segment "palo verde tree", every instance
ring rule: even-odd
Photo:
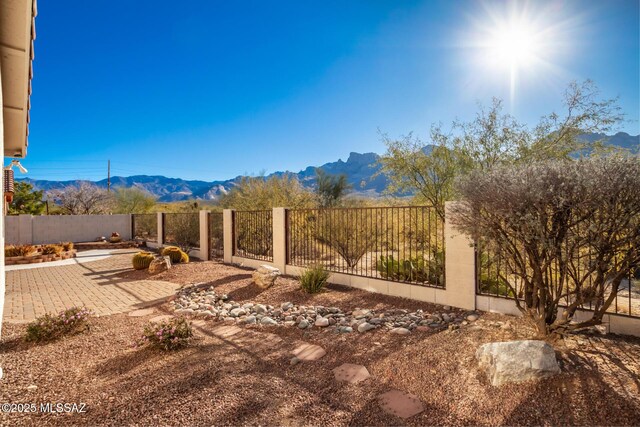
[[[316,168],[316,195],[318,202],[318,206],[322,208],[329,208],[338,206],[351,187],[347,180],[346,174],[332,175],[319,168]]]
[[[509,287],[519,309],[534,322],[540,335],[556,334],[601,323],[603,316],[615,300],[622,282],[640,262],[640,156],[613,155],[608,157],[593,157],[576,160],[547,160],[518,165],[500,166],[488,171],[475,171],[459,182],[457,190],[465,202],[455,205],[452,222],[459,230],[474,237],[494,256],[499,257],[504,268],[499,274],[501,281]],[[593,315],[587,320],[573,322],[576,311],[582,307],[591,307]],[[566,306],[560,314],[560,305]]]
[[[9,214],[13,215],[24,214],[39,215],[43,213],[45,209],[45,202],[43,202],[43,191],[34,190],[33,185],[29,183],[16,181],[14,184],[14,192],[13,201],[9,204],[8,209]]]
[[[149,193],[139,188],[133,187],[128,188],[120,187],[115,190],[114,205],[114,213],[147,213],[153,211],[156,205],[156,198]]]
[[[221,197],[219,203],[221,207],[240,210],[257,210],[270,209],[276,207],[301,208],[313,206],[313,194],[302,186],[299,181],[294,175],[288,174],[284,174],[279,176],[274,175],[268,178],[263,176],[255,177],[244,177],[226,194]]]
[[[512,116],[503,112],[502,100],[495,99],[489,108],[481,107],[474,120],[467,122],[455,121],[450,132],[444,131],[440,125],[431,127],[430,141],[426,142],[411,135],[396,141],[382,135],[388,151],[381,157],[382,170],[390,179],[389,192],[411,192],[415,194],[418,202],[434,206],[440,216],[444,220],[444,201],[456,199],[455,179],[477,170],[488,170],[498,165],[525,163],[537,160],[554,159],[567,159],[575,153],[588,152],[595,146],[601,145],[599,141],[589,143],[579,137],[585,133],[607,133],[624,118],[615,99],[603,99],[594,83],[588,80],[580,84],[571,83],[564,94],[563,101],[564,111],[544,116],[535,127],[530,128],[519,122]]]

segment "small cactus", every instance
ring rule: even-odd
[[[132,262],[134,270],[140,270],[147,269],[154,258],[154,255],[148,252],[139,252],[133,256]]]
[[[172,264],[183,263],[189,263],[189,257],[187,253],[186,253],[176,246],[167,246],[162,250],[161,254],[164,256],[169,256]]]

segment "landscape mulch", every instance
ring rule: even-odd
[[[328,353],[318,361],[290,364],[292,355],[275,348],[273,354],[257,341],[255,346],[216,336],[211,331],[223,322],[197,322],[193,344],[181,350],[167,353],[147,347],[132,347],[149,318],[169,311],[167,303],[156,305],[154,315],[133,318],[123,314],[91,319],[90,330],[46,344],[31,344],[23,342],[24,325],[4,325],[0,354],[4,377],[0,382],[0,403],[86,403],[86,413],[0,413],[0,425],[111,425],[116,426],[177,425],[413,425],[640,425],[640,339],[590,333],[576,334],[554,344],[563,372],[554,378],[493,388],[478,368],[473,354],[482,343],[531,337],[531,329],[520,319],[494,314],[482,314],[481,319],[458,330],[416,331],[406,337],[390,334],[381,329],[365,333],[335,334],[332,330],[316,328],[304,331],[294,327],[255,325],[247,328],[257,337],[277,334],[281,347],[293,349],[302,342],[321,345]],[[303,294],[293,278],[280,278],[274,287],[262,292],[251,282],[250,271],[210,261],[177,266],[153,278],[186,285],[203,282],[238,302],[249,301],[276,305],[288,301],[298,304],[337,306],[344,310],[396,308],[442,312],[443,307],[331,285],[326,292],[315,295]],[[405,420],[383,412],[378,403],[378,396],[394,389],[414,394],[423,402],[426,411]],[[332,369],[345,363],[363,364],[372,377],[355,385],[335,381]],[[146,272],[124,272],[122,285]]]

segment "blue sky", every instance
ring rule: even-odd
[[[493,95],[505,99],[505,109],[531,125],[542,115],[560,108],[561,93],[570,81],[592,78],[607,97],[617,96],[629,120],[619,130],[639,134],[640,14],[638,1],[481,2],[477,1],[224,1],[69,1],[39,3],[28,158],[22,161],[35,179],[105,179],[107,158],[112,160],[112,175],[154,174],[191,179],[212,180],[279,170],[297,170],[347,157],[350,151],[383,153],[379,132],[398,137],[412,131],[425,138],[432,123],[472,118],[479,102],[488,105]],[[514,9],[546,36],[539,61],[520,65],[512,98],[508,67],[485,63],[485,51],[476,47]]]

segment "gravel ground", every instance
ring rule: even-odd
[[[473,354],[481,343],[527,337],[531,330],[516,319],[487,313],[475,323],[455,331],[414,332],[404,337],[379,331],[338,335],[326,329],[300,330],[289,326],[247,326],[258,338],[272,332],[283,340],[279,349],[249,342],[242,345],[215,337],[210,330],[221,322],[207,322],[196,328],[196,339],[191,347],[169,354],[147,348],[131,348],[149,317],[138,318],[116,315],[92,319],[90,330],[43,346],[23,343],[24,325],[5,325],[1,349],[4,377],[0,382],[0,402],[23,403],[67,402],[88,404],[86,414],[0,414],[0,425],[333,425],[640,425],[640,339],[580,333],[556,345],[563,373],[551,379],[493,388],[478,370]],[[325,293],[311,296],[300,293],[292,279],[280,279],[275,287],[260,293],[251,284],[250,271],[208,262],[177,266],[155,278],[184,284],[203,282],[216,286],[216,292],[229,294],[235,301],[250,301],[273,304],[289,301],[297,304],[334,305],[344,310],[396,308],[433,311],[438,308],[424,303],[332,286]],[[417,395],[425,405],[426,411],[405,421],[385,413],[378,406],[376,396],[395,388]],[[364,364],[373,377],[354,386],[334,381],[332,369],[344,363]],[[290,365],[291,355],[277,350],[293,349],[300,340],[323,346],[328,354],[318,361]],[[156,307],[157,314],[168,310],[168,303]],[[125,278],[133,278],[145,273],[131,272]]]

